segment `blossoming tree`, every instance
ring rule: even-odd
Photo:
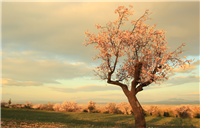
[[[123,6],[119,6],[115,11],[119,16],[118,19],[113,22],[108,22],[104,27],[98,24],[94,24],[100,32],[98,34],[90,33],[87,30],[85,33],[87,38],[84,44],[86,46],[94,43],[95,50],[99,50],[99,54],[97,54],[93,60],[98,59],[102,60],[101,66],[96,67],[95,73],[102,79],[107,81],[107,83],[115,85],[121,87],[126,96],[127,97],[133,111],[135,119],[135,126],[138,128],[145,128],[146,126],[145,120],[142,107],[138,101],[136,94],[141,91],[150,84],[155,83],[161,82],[168,79],[168,75],[173,68],[178,67],[185,67],[186,63],[189,63],[193,60],[183,60],[177,55],[182,53],[182,47],[186,44],[183,44],[174,51],[172,52],[168,52],[169,47],[166,47],[167,41],[166,42],[165,32],[162,30],[155,30],[156,24],[151,27],[143,22],[149,19],[150,14],[148,9],[144,13],[139,19],[131,21],[132,26],[131,30],[122,30],[122,26],[125,26],[125,21],[129,21],[129,16],[133,15],[132,7],[130,4],[129,9]]]

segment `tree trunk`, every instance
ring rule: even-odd
[[[135,127],[138,128],[146,128],[146,124],[144,115],[142,107],[138,101],[135,95],[129,95],[128,98],[130,104],[132,108],[133,114],[134,112],[135,123]]]

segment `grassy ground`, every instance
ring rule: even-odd
[[[86,113],[64,112],[47,111],[41,110],[25,109],[15,108],[1,108],[1,127],[3,128],[10,127],[8,128],[15,127],[28,127],[26,126],[33,127],[53,127],[62,128],[60,127],[67,128],[85,128],[89,127],[100,128],[132,128],[134,125],[134,116],[130,115],[114,114],[90,113]],[[147,128],[166,128],[170,127],[175,128],[200,128],[200,119],[196,118],[191,119],[189,118],[181,119],[183,118],[167,117],[158,117],[149,116],[145,117],[147,125]]]

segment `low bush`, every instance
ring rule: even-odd
[[[121,103],[117,104],[117,106],[119,110],[117,113],[122,113],[126,115],[129,113],[130,113],[131,109],[131,107],[129,103],[125,102],[119,102]]]
[[[65,101],[64,101],[61,106],[61,111],[72,112],[76,112],[80,111],[81,108],[78,106],[76,102],[72,101],[69,102]]]
[[[5,106],[7,103],[3,101],[2,103],[1,101],[1,107],[5,107]]]
[[[95,106],[96,102],[91,101],[89,102],[88,103],[88,112],[93,112],[91,111],[95,110],[96,106],[96,104]]]
[[[144,116],[150,116],[150,112],[149,112],[144,109],[143,110]]]
[[[161,109],[158,109],[151,114],[154,116],[159,117],[163,117],[164,113],[165,112]]]
[[[57,103],[53,106],[53,110],[56,111],[60,111],[61,107],[61,104]]]
[[[193,113],[194,111],[193,116],[195,118],[200,118],[200,106],[196,107],[197,106],[193,107]]]
[[[85,108],[81,111],[84,112],[88,112],[88,108]]]
[[[157,111],[158,111],[158,107],[156,106],[150,106],[150,107],[147,111],[150,115],[155,116]]]
[[[27,102],[26,100],[25,108],[31,108],[32,106],[31,102]]]
[[[40,111],[41,110],[46,110],[46,105],[42,104],[39,106]]]
[[[193,111],[188,104],[186,107],[184,104],[183,106],[182,106],[178,108],[176,108],[176,112],[177,112],[179,117],[184,118],[193,118]]]
[[[176,109],[169,109],[168,112],[170,117],[178,117],[178,113],[174,110]]]
[[[50,101],[47,105],[46,103],[46,108],[44,109],[51,111],[55,110],[53,109],[54,103],[50,103]]]
[[[164,115],[162,116],[166,117],[170,117],[169,112],[164,112]]]
[[[30,108],[35,109],[40,109],[40,104],[36,105],[32,105],[32,107]]]
[[[105,108],[103,108],[102,110],[101,108],[101,113],[104,113],[105,114],[110,112]]]
[[[96,109],[92,110],[92,113],[101,113],[101,110],[99,109]]]
[[[116,103],[108,103],[105,107],[101,108],[102,109],[96,107],[96,103],[92,101],[88,102],[88,106],[83,109],[75,102],[71,101],[67,102],[68,101],[65,101],[61,104],[57,104],[51,103],[49,102],[48,104],[34,105],[30,103],[32,102],[26,102],[26,104],[10,104],[3,102],[1,102],[1,107],[12,108],[21,108],[25,107],[26,108],[30,108],[44,110],[57,111],[76,112],[81,112],[100,113],[121,114],[133,114],[130,104],[125,102],[120,102],[120,103],[116,105]],[[168,107],[163,108],[153,105],[155,106],[144,106],[143,112],[145,116],[153,116],[162,117],[162,116],[167,117],[171,117],[190,118],[200,118],[200,107],[198,106],[193,106],[187,105],[177,106],[176,108]]]
[[[110,114],[117,114],[118,110],[119,110],[117,106],[116,107],[116,103],[112,102],[113,103],[108,103],[106,107],[106,108]]]

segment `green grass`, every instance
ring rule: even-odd
[[[86,113],[64,112],[46,111],[42,110],[24,109],[14,108],[1,108],[1,119],[2,123],[1,126],[2,128],[9,127],[28,127],[26,126],[35,127],[53,127],[74,128],[84,128],[88,127],[101,128],[133,128],[134,124],[134,116],[130,115],[117,114],[113,114],[91,113]],[[158,117],[148,116],[146,117],[145,117],[147,125],[147,127],[160,128],[166,128],[170,127],[177,128],[200,128],[200,119],[196,118],[191,119],[189,118],[181,119],[183,118],[167,117]]]

